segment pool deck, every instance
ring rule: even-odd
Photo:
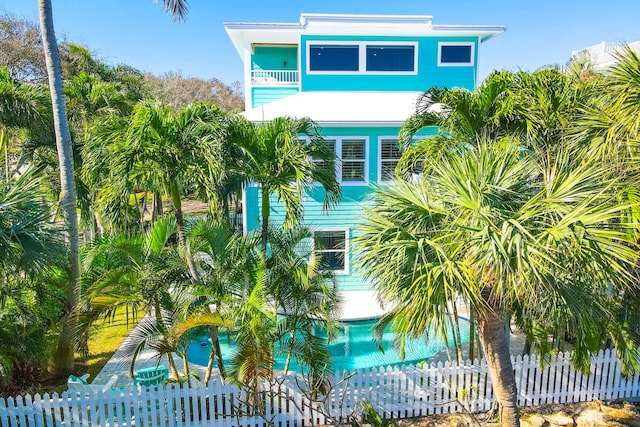
[[[360,291],[356,292],[344,292],[339,294],[341,301],[341,320],[348,321],[377,318],[385,312],[378,302],[374,291]],[[103,385],[107,383],[112,375],[118,375],[118,380],[115,385],[121,387],[132,385],[132,379],[129,373],[129,362],[121,347],[113,355],[93,381],[92,384]],[[136,370],[162,364],[168,367],[166,356],[158,360],[152,351],[147,349],[139,355],[135,366]],[[525,340],[521,333],[515,331],[510,334],[510,348],[512,354],[521,354]],[[439,353],[428,359],[429,363],[436,363],[455,359],[456,355],[453,350],[449,349]],[[190,364],[189,368],[203,379],[206,368],[200,365]],[[459,317],[468,318],[468,311],[465,304],[459,302],[457,306]],[[182,359],[176,355],[175,360],[178,370],[182,375]],[[468,344],[464,344],[462,351],[463,356],[468,354]],[[213,370],[215,375],[218,370]]]

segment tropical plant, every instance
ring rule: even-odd
[[[262,242],[263,249],[266,253],[271,205],[271,197],[274,193],[283,204],[286,211],[284,225],[291,226],[302,217],[302,200],[304,191],[312,187],[314,181],[320,183],[325,191],[324,207],[328,208],[339,202],[341,195],[341,188],[335,176],[335,154],[320,135],[314,122],[307,118],[297,119],[282,117],[263,123],[256,124],[239,117],[231,121],[228,127],[227,140],[230,144],[241,149],[242,156],[234,160],[234,169],[240,173],[246,184],[252,181],[258,184],[261,192]],[[323,162],[326,167],[319,167],[315,160]],[[308,144],[303,140],[303,136],[309,139]]]
[[[69,276],[66,305],[68,314],[61,331],[57,350],[52,360],[51,370],[58,373],[70,372],[73,367],[74,355],[72,337],[76,322],[69,314],[74,312],[79,298],[78,292],[80,275],[79,260],[79,248],[77,210],[77,201],[74,174],[74,164],[71,140],[67,119],[60,62],[54,28],[51,0],[38,0],[39,9],[40,25],[50,90],[57,150],[58,154],[62,199],[62,207],[68,244],[67,257]],[[178,19],[183,19],[187,11],[187,0],[163,0],[165,10]]]
[[[11,175],[10,166],[10,131],[17,129],[33,129],[35,125],[43,122],[47,115],[46,105],[48,101],[45,93],[40,86],[24,83],[12,77],[6,68],[0,68],[0,148],[3,152],[4,162],[3,172],[5,184],[9,181]]]
[[[43,278],[50,274],[52,269],[62,264],[63,246],[59,236],[59,227],[51,221],[51,207],[43,201],[40,179],[32,171],[28,171],[8,183],[0,182],[0,335],[4,337],[3,342],[16,344],[3,346],[0,350],[0,385],[6,385],[17,362],[41,362],[48,351],[44,342],[45,332],[48,323],[57,321],[60,307],[53,310],[46,310],[48,306],[56,304],[58,295],[55,288],[43,283]]]
[[[557,151],[553,157],[540,156],[533,150],[523,151],[518,140],[481,141],[475,145],[471,140],[466,149],[444,154],[429,165],[422,182],[412,183],[397,180],[394,187],[376,190],[356,244],[363,273],[373,283],[381,298],[391,310],[379,323],[378,332],[389,324],[400,337],[422,335],[433,326],[442,330],[452,323],[449,308],[457,296],[464,297],[477,312],[478,328],[496,397],[500,405],[503,423],[512,426],[519,425],[516,386],[504,327],[507,313],[516,313],[529,337],[539,325],[569,324],[575,337],[573,361],[583,369],[588,369],[589,354],[601,348],[601,331],[607,331],[618,347],[618,354],[630,365],[638,358],[637,337],[627,324],[617,324],[618,300],[634,290],[632,274],[638,251],[630,227],[619,220],[629,205],[617,198],[620,182],[608,168],[585,152]]]
[[[193,277],[197,280],[197,272],[187,249],[185,234],[185,223],[182,207],[182,197],[187,190],[207,193],[223,175],[220,156],[220,130],[225,114],[215,106],[207,104],[194,104],[175,112],[160,104],[144,102],[137,105],[129,118],[109,117],[96,124],[93,139],[98,141],[92,145],[99,147],[88,151],[86,160],[90,169],[110,169],[98,198],[99,207],[105,218],[116,224],[120,221],[129,204],[130,197],[140,189],[157,192],[168,197],[173,205],[178,231],[179,241],[185,251],[187,263]]]

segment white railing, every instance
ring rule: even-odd
[[[257,86],[297,85],[299,79],[299,72],[296,70],[251,70],[251,85]]]
[[[4,427],[130,425],[161,426],[213,425],[221,427],[234,426],[305,426],[345,421],[359,410],[359,402],[366,398],[384,418],[402,418],[463,411],[475,412],[490,409],[494,397],[485,361],[467,362],[462,364],[448,363],[420,367],[372,368],[350,374],[336,373],[333,387],[323,401],[310,401],[300,390],[292,378],[262,393],[262,417],[250,412],[251,396],[231,385],[222,385],[218,382],[195,386],[168,384],[164,389],[140,391],[132,388],[103,393],[81,394],[65,392],[61,394],[12,397],[0,400],[0,425]],[[613,351],[606,350],[592,359],[589,375],[578,372],[570,364],[571,353],[559,354],[542,367],[536,356],[517,356],[512,358],[518,391],[518,404],[526,406],[555,403],[636,398],[640,396],[640,373],[628,378],[621,375],[621,364]]]

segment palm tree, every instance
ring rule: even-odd
[[[7,184],[10,178],[9,161],[9,134],[10,130],[15,128],[32,129],[36,123],[42,122],[46,114],[43,110],[47,102],[45,92],[38,86],[23,83],[11,76],[6,68],[0,68],[0,148],[3,152],[4,158],[4,180]]]
[[[285,226],[291,226],[302,217],[302,199],[304,191],[312,187],[315,180],[325,188],[325,207],[329,208],[339,202],[341,195],[341,188],[336,179],[334,171],[335,155],[319,134],[316,125],[308,118],[296,119],[284,117],[274,119],[266,123],[254,124],[242,118],[233,119],[228,128],[228,142],[242,150],[243,156],[236,160],[235,169],[242,174],[246,181],[253,181],[261,187],[262,245],[266,253],[271,204],[270,197],[274,192],[283,203],[286,211]],[[326,167],[319,167],[312,159],[323,161]],[[302,136],[309,138],[309,144],[303,141]]]
[[[151,190],[167,196],[172,202],[178,229],[179,242],[185,250],[187,263],[193,277],[197,280],[198,275],[186,244],[184,215],[182,209],[182,197],[187,190],[195,190],[205,194],[224,174],[221,164],[219,144],[219,135],[225,113],[214,105],[206,104],[194,104],[175,112],[160,104],[143,102],[136,106],[131,116],[127,118],[108,117],[96,126],[95,138],[102,142],[104,148],[88,154],[94,158],[87,161],[91,164],[101,163],[103,168],[108,167],[111,171],[97,200],[102,208],[113,209],[113,206],[128,206],[129,197],[139,189]],[[114,210],[111,217],[114,221],[123,211]]]
[[[611,303],[611,295],[626,295],[633,291],[631,272],[637,258],[637,247],[629,227],[619,220],[628,205],[617,198],[620,182],[610,171],[586,152],[559,150],[553,157],[539,156],[532,150],[523,152],[518,141],[504,140],[469,142],[467,149],[442,155],[429,166],[422,183],[410,183],[398,180],[395,187],[375,190],[373,207],[367,212],[357,243],[362,271],[373,283],[385,305],[393,309],[380,320],[382,325],[391,323],[396,333],[417,337],[433,326],[444,328],[451,323],[449,308],[456,296],[463,296],[477,312],[479,333],[504,425],[519,426],[516,387],[504,325],[506,313],[516,313],[530,333],[542,319],[548,324],[571,323],[576,339],[574,362],[585,369],[589,354],[603,345],[594,336],[604,329],[633,334],[626,325],[612,326],[616,315]],[[633,357],[638,355],[634,342],[621,342],[621,348]]]
[[[55,315],[51,316],[43,307],[55,305],[55,301],[51,301],[52,287],[41,286],[41,279],[47,276],[53,268],[62,266],[63,246],[59,234],[59,227],[51,221],[51,207],[43,200],[41,178],[32,170],[28,170],[18,177],[11,179],[7,184],[0,180],[0,334],[5,345],[0,350],[0,384],[6,385],[17,362],[38,361],[46,353],[44,339],[48,322],[55,321]],[[42,303],[48,297],[49,301]]]
[[[67,120],[60,62],[57,43],[54,28],[51,0],[39,0],[40,25],[42,36],[53,111],[54,125],[59,162],[59,167],[62,195],[62,208],[65,221],[65,230],[68,244],[67,257],[69,276],[69,284],[67,288],[67,315],[61,331],[57,349],[52,361],[52,371],[59,373],[71,372],[73,366],[74,356],[72,338],[72,333],[75,326],[75,320],[70,315],[74,310],[78,302],[78,288],[80,275],[77,209],[77,201],[74,176],[74,164],[70,134]],[[183,19],[187,11],[187,0],[163,0],[165,10],[179,19]]]

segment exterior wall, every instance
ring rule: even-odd
[[[251,56],[251,70],[297,70],[298,66],[298,49],[294,46],[254,46],[254,52]]]
[[[254,108],[264,104],[266,104],[285,97],[296,94],[299,90],[298,87],[251,87],[251,97],[252,103],[251,108]]]
[[[340,91],[345,90],[380,91],[384,90],[395,91],[424,91],[432,86],[451,87],[459,87],[473,90],[476,85],[478,46],[478,37],[373,37],[351,36],[310,36],[302,35],[300,44],[301,54],[301,85],[303,91],[316,91],[325,90]],[[361,73],[311,74],[307,73],[307,52],[309,41],[348,41],[407,42],[418,42],[418,74],[395,74],[391,73],[383,74]],[[470,42],[474,44],[474,65],[458,66],[438,66],[438,46],[439,42]]]
[[[329,211],[323,211],[323,204],[325,192],[323,188],[318,186],[305,196],[303,203],[304,209],[304,218],[303,223],[312,229],[347,229],[349,242],[357,235],[357,228],[362,216],[363,208],[368,204],[367,199],[372,191],[372,184],[380,185],[378,174],[378,149],[380,137],[388,138],[397,136],[400,128],[326,128],[321,130],[325,137],[365,137],[368,141],[367,159],[368,171],[367,178],[369,183],[342,185],[342,200],[339,205]],[[246,188],[245,212],[248,231],[259,230],[261,213],[260,188],[254,185]],[[348,273],[336,275],[340,291],[347,291],[368,290],[369,286],[356,270],[354,263],[354,256],[351,243],[349,243]],[[285,212],[282,203],[278,202],[276,196],[272,194],[270,221],[277,223],[283,223]],[[421,132],[420,136],[434,135],[436,129],[428,129]]]

